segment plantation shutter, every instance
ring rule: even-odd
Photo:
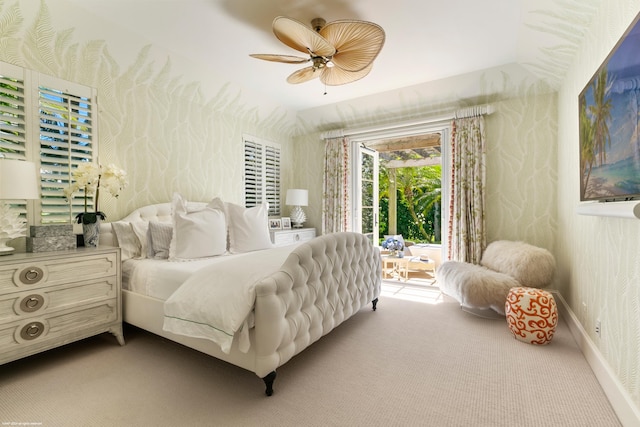
[[[244,173],[245,183],[245,206],[250,207],[255,206],[262,202],[262,195],[263,189],[262,187],[263,177],[262,171],[263,155],[262,145],[245,139]]]
[[[41,224],[70,223],[78,213],[84,212],[85,207],[84,193],[76,192],[69,201],[64,198],[63,190],[69,186],[72,171],[82,162],[94,162],[97,151],[95,144],[96,136],[96,122],[93,115],[96,110],[95,89],[46,77],[40,79],[38,90],[41,185]],[[87,211],[93,211],[93,200],[88,200]]]
[[[269,202],[269,216],[279,216],[281,211],[280,198],[280,146],[276,144],[258,140],[252,137],[245,136],[244,141],[244,173],[245,207],[251,207],[263,203],[263,201]]]
[[[24,69],[5,63],[0,63],[0,157],[18,160],[26,160],[26,128],[27,130],[25,107],[25,73]],[[5,201],[10,203],[13,209],[19,211],[22,217],[26,216],[26,200],[16,200],[14,201]]]
[[[269,204],[269,215],[280,215],[281,210],[280,205],[280,149],[270,145],[265,145],[265,198]]]

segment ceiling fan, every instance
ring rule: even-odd
[[[323,18],[316,18],[311,21],[311,28],[294,19],[280,16],[275,18],[272,25],[274,33],[279,40],[289,47],[309,55],[308,58],[289,55],[267,54],[251,54],[252,57],[269,61],[297,64],[311,62],[312,65],[294,72],[287,78],[287,82],[293,84],[303,83],[318,77],[326,85],[335,86],[353,82],[364,77],[371,71],[373,61],[379,53],[385,41],[385,32],[379,25],[370,22],[355,20],[340,20],[327,23]]]

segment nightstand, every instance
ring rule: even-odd
[[[17,253],[0,257],[0,364],[8,362],[104,332],[110,332],[116,337],[119,344],[124,345],[122,325],[121,294],[120,249],[111,247],[97,248],[81,248],[65,251],[34,253]]]
[[[302,242],[308,241],[312,239],[316,236],[315,228],[298,228],[296,229],[278,230],[274,230],[270,231],[272,241],[276,247],[289,245],[297,243]]]

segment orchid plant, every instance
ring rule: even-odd
[[[94,163],[83,163],[76,168],[72,173],[72,180],[74,181],[64,192],[66,199],[71,200],[72,196],[76,191],[83,190],[84,198],[84,212],[77,215],[76,218],[77,223],[90,224],[97,222],[98,218],[103,220],[107,217],[103,212],[99,211],[99,197],[101,188],[106,191],[114,197],[118,197],[121,190],[125,188],[128,183],[126,172],[110,163],[107,167]],[[94,204],[94,212],[88,212],[89,198],[93,198]]]

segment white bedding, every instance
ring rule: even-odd
[[[191,337],[208,339],[217,343],[225,353],[229,353],[234,336],[239,332],[239,349],[246,353],[250,347],[248,332],[253,325],[253,310],[255,302],[255,283],[278,270],[291,252],[297,245],[288,246],[225,257],[218,262],[210,263],[194,272],[184,282],[164,303],[164,330],[170,332]]]
[[[127,260],[122,263],[122,280],[124,289],[144,295],[163,300],[164,301],[170,297],[190,275],[204,267],[226,261],[229,258],[242,255],[226,255],[217,257],[188,262],[171,262],[165,259],[131,259]]]
[[[133,292],[166,301],[189,277],[194,273],[202,268],[224,262],[233,257],[240,257],[247,254],[239,254],[237,255],[225,255],[188,262],[174,262],[163,259],[128,259],[122,263],[122,288]]]

